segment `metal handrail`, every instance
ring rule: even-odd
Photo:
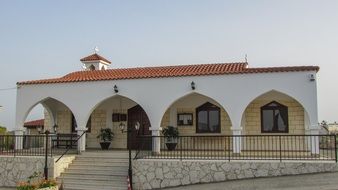
[[[57,163],[66,153],[67,155],[67,152],[73,147],[71,146],[69,147],[67,147],[67,148],[61,156],[57,159],[55,163]],[[82,136],[87,132],[85,130],[76,140],[75,142],[77,143]]]

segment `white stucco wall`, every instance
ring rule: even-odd
[[[264,73],[254,74],[244,74],[208,76],[142,79],[107,81],[86,82],[34,85],[27,85],[19,86],[17,93],[16,118],[16,128],[21,129],[29,111],[37,104],[46,98],[51,97],[65,104],[74,114],[79,127],[84,128],[89,117],[93,110],[104,100],[115,95],[113,88],[114,84],[118,86],[119,90],[118,94],[129,98],[139,104],[146,111],[153,129],[159,129],[162,117],[167,109],[177,100],[182,97],[194,92],[210,97],[220,104],[227,112],[234,128],[240,128],[243,113],[252,100],[265,93],[274,90],[288,95],[296,100],[303,106],[309,121],[309,127],[316,128],[318,124],[317,107],[317,93],[316,82],[310,82],[309,77],[310,74],[316,74],[315,70],[305,72]],[[196,89],[192,90],[190,86],[191,81],[196,82]]]

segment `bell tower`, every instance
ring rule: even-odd
[[[99,55],[98,52],[99,51],[97,47],[94,50],[94,54],[92,54],[81,59],[80,60],[83,64],[84,71],[85,70],[90,70],[88,71],[99,70],[106,70],[110,66],[111,62],[105,58]]]

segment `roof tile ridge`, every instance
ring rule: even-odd
[[[311,65],[299,65],[295,66],[279,66],[275,67],[271,66],[263,67],[250,67],[244,69],[248,70],[263,69],[290,69],[294,68],[298,69],[307,68],[311,69],[314,68],[319,68],[317,69],[321,68],[319,66]]]
[[[155,66],[146,66],[130,67],[123,67],[111,69],[106,69],[109,70],[126,69],[140,69],[155,68],[153,69],[160,68],[166,68],[181,67],[198,66],[202,66],[219,65],[225,65],[230,64],[228,65],[235,64],[247,64],[247,62],[228,62],[226,63],[216,62],[214,63],[210,63],[194,64],[189,64],[175,65],[171,65]]]

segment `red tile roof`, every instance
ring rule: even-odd
[[[93,54],[88,56],[81,59],[79,60],[83,62],[92,61],[98,61],[100,60],[106,62],[110,64],[111,62],[105,58],[101,56],[96,53]]]
[[[113,80],[131,79],[154,78],[179,77],[188,76],[199,76],[214,75],[237,74],[262,73],[285,72],[318,71],[320,67],[316,66],[304,66],[282,67],[249,68],[247,63],[243,62],[244,63],[222,63],[212,64],[190,65],[169,66],[155,67],[122,68],[120,69],[98,70],[90,71],[80,71],[71,73],[60,78],[49,79],[20,82],[17,83],[18,85],[33,84],[63,83],[92,81]]]
[[[25,122],[24,125],[26,127],[33,127],[40,126],[44,126],[44,119],[38,119],[40,120],[36,120]]]

